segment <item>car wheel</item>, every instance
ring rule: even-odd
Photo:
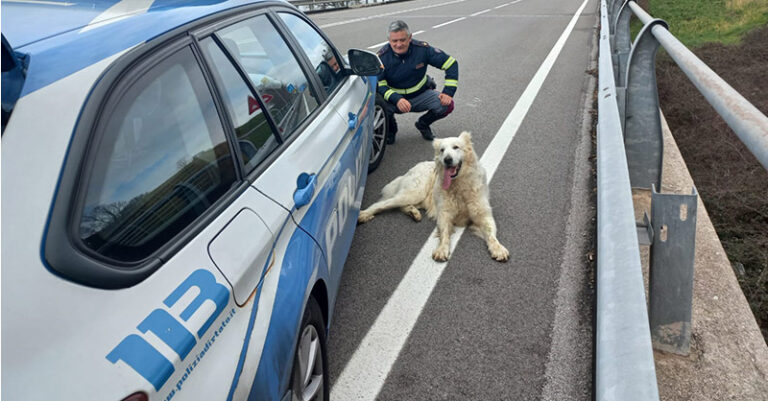
[[[314,298],[310,298],[303,317],[297,345],[292,373],[292,381],[291,388],[293,401],[324,401],[329,399],[326,352],[326,333],[321,310]]]
[[[384,106],[383,104],[384,100],[377,96],[374,112],[374,128],[372,149],[369,161],[368,172],[369,173],[373,172],[380,164],[385,152],[386,146],[386,138],[389,131]]]

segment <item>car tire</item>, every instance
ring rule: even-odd
[[[298,338],[291,377],[291,389],[292,393],[291,400],[296,401],[301,400],[324,401],[329,400],[329,385],[328,381],[326,333],[322,313],[320,307],[314,298],[310,298],[304,312]]]
[[[368,173],[374,172],[383,159],[387,144],[386,139],[391,128],[388,123],[385,112],[385,100],[378,95],[376,98],[374,113],[374,124],[373,141],[368,168]]]

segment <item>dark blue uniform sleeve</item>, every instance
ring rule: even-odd
[[[387,79],[389,70],[387,66],[391,61],[392,54],[389,52],[390,48],[388,43],[377,52],[380,58],[385,67],[383,71],[378,76],[377,92],[387,101],[396,105],[397,103],[403,96],[393,91],[389,86]]]
[[[445,71],[445,85],[442,92],[452,97],[454,96],[458,85],[458,78],[459,70],[458,63],[454,58],[437,48],[430,46],[428,50],[428,64]]]

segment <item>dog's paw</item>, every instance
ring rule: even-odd
[[[360,224],[366,223],[374,218],[374,214],[371,213],[366,211],[361,211],[358,216],[357,222]]]
[[[419,210],[414,208],[407,213],[414,221],[419,222],[422,220],[422,215]]]
[[[509,257],[509,252],[504,246],[500,244],[496,244],[496,245],[489,247],[489,250],[493,259],[500,262],[504,262],[508,261]]]
[[[432,258],[436,261],[440,262],[444,262],[448,260],[450,255],[450,249],[447,247],[438,247],[433,251]]]

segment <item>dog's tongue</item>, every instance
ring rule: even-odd
[[[454,167],[446,167],[444,170],[444,177],[442,185],[442,189],[446,190],[450,187],[452,180],[452,175],[456,174],[457,166],[452,166]]]

